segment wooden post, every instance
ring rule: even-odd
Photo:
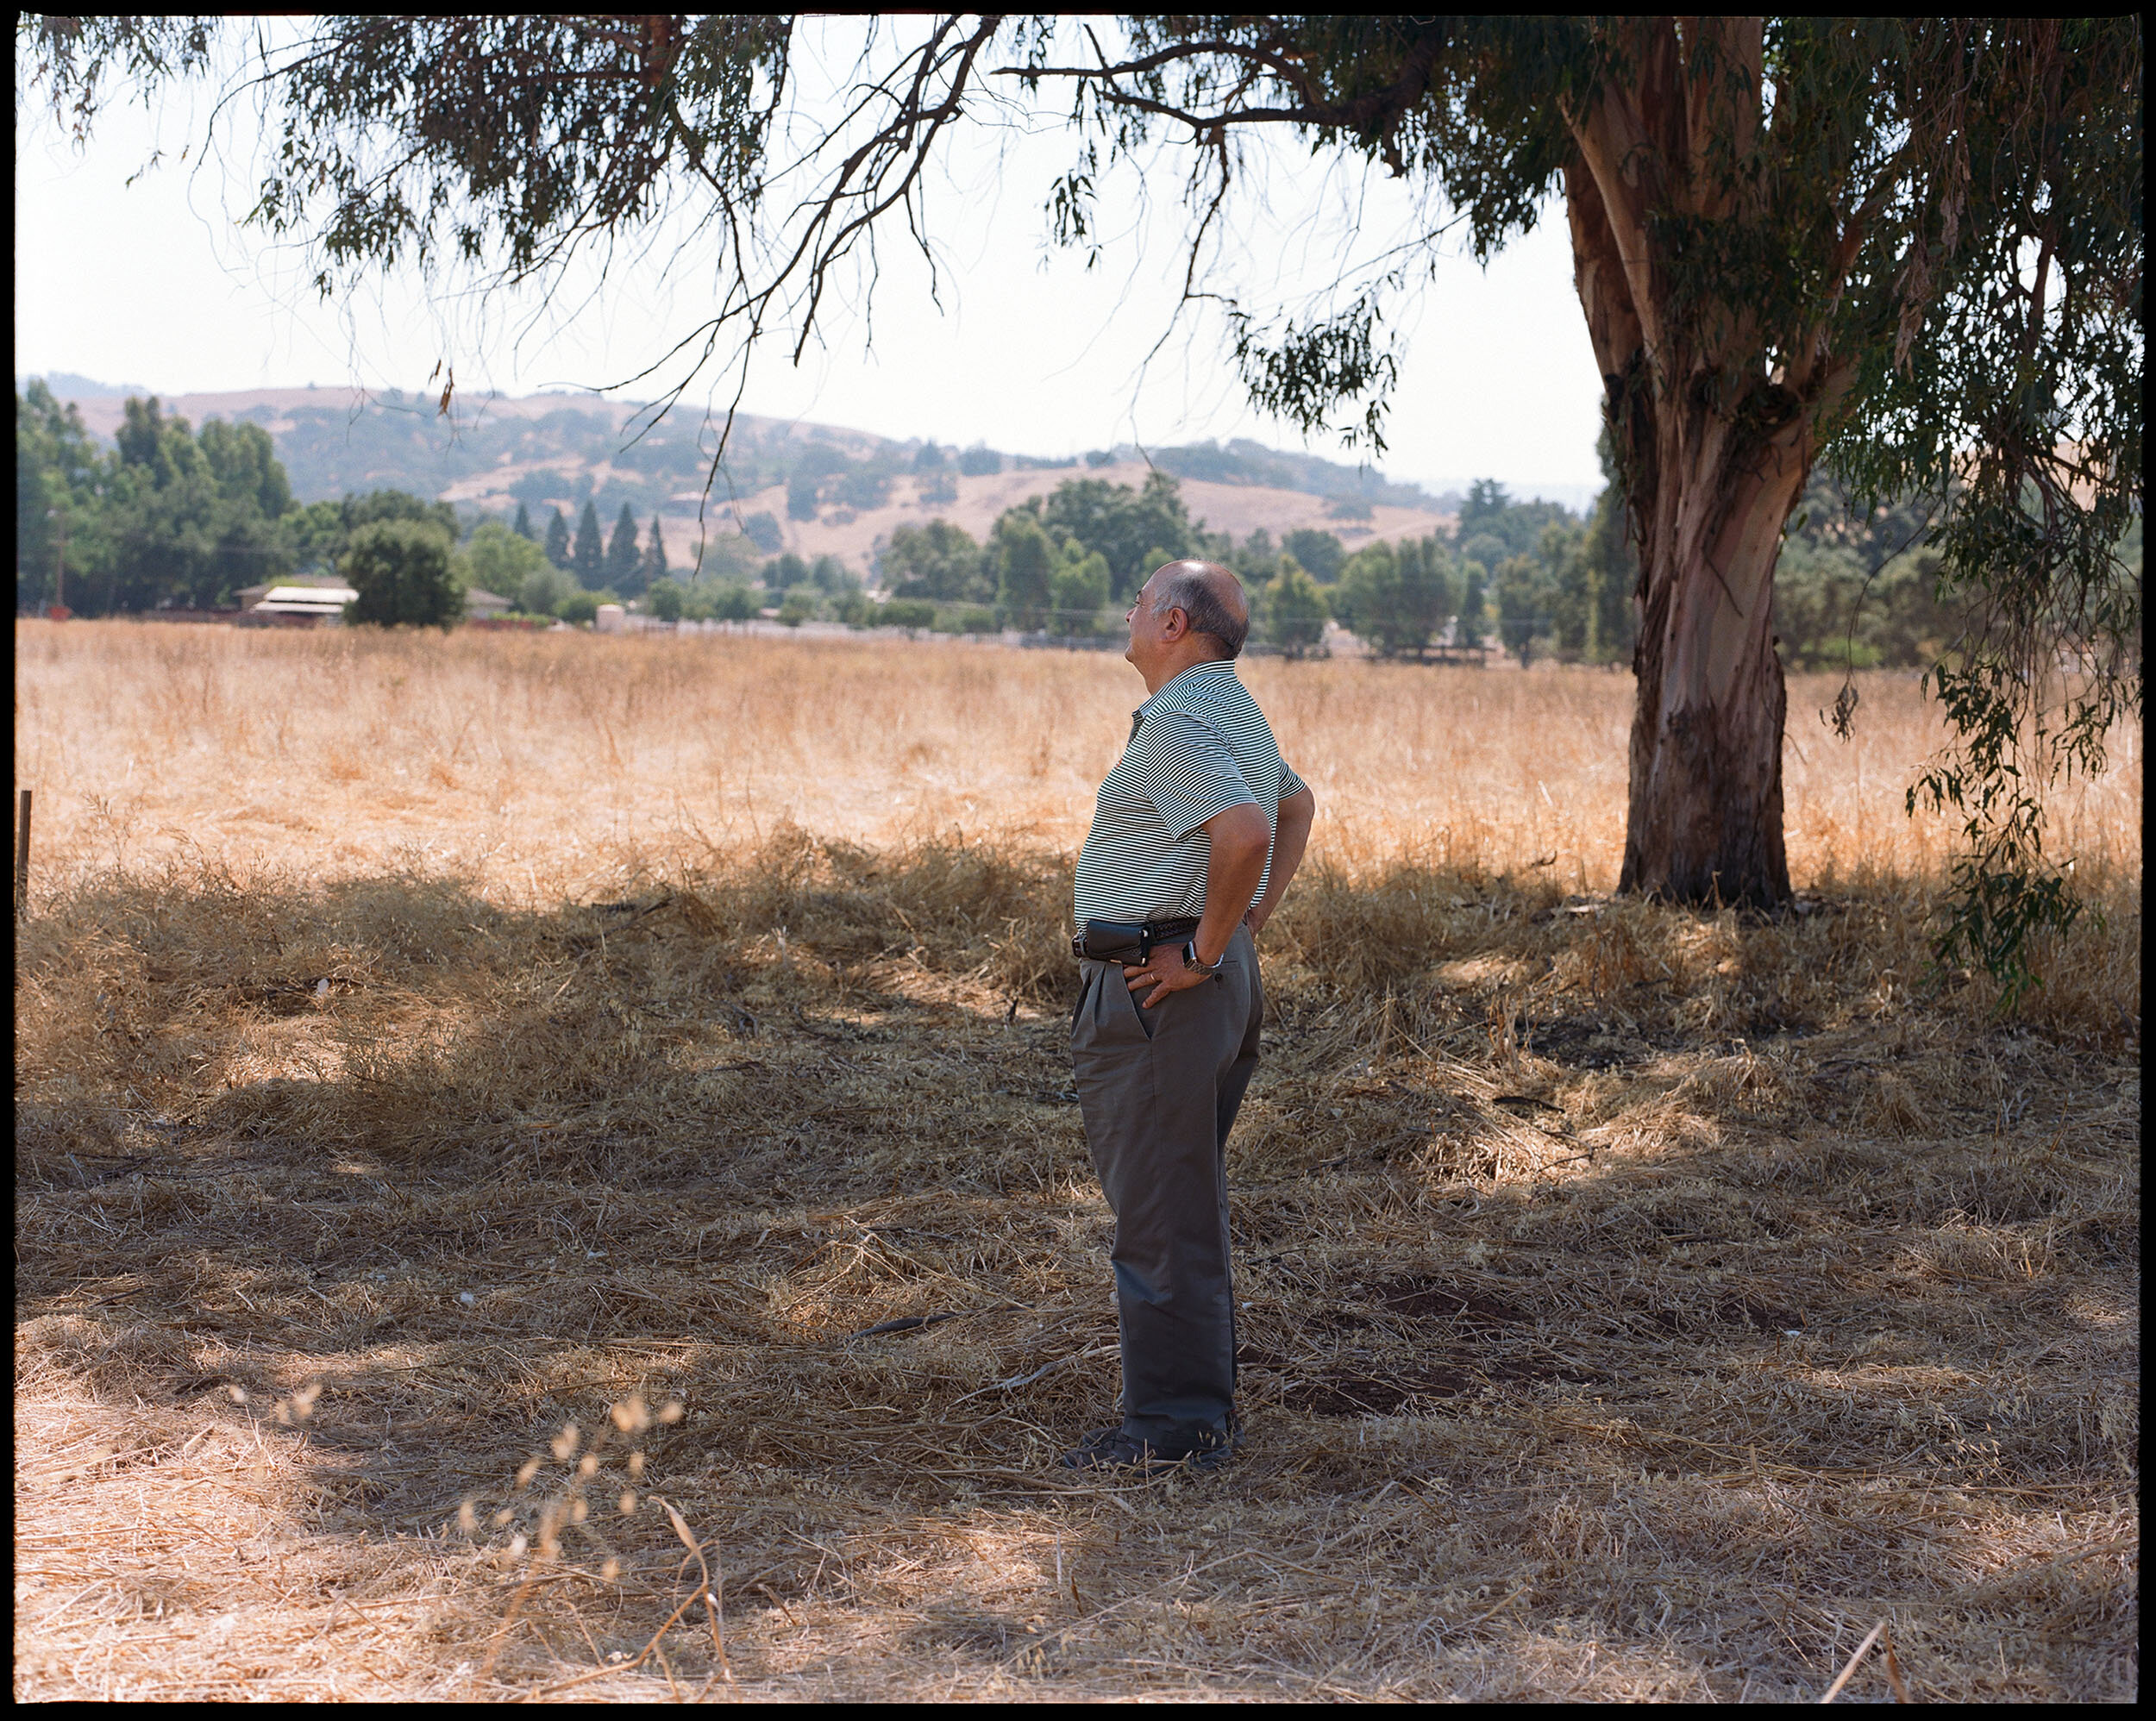
[[[16,917],[20,918],[26,909],[30,842],[32,791],[25,787],[20,792],[20,805],[15,867],[14,890]]]

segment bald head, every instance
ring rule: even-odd
[[[1249,632],[1249,604],[1238,579],[1226,567],[1207,560],[1188,559],[1169,563],[1155,572],[1151,610],[1158,616],[1175,608],[1183,610],[1191,633],[1206,636],[1218,646],[1214,657],[1231,660],[1238,655]]]

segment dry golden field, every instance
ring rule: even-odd
[[[1141,689],[1114,657],[837,641],[302,634],[35,622],[17,628],[16,774],[36,796],[31,896],[17,938],[16,1693],[18,1698],[1819,1698],[1883,1621],[1845,1698],[2127,1701],[2137,1688],[2140,738],[2119,735],[2110,775],[2056,798],[2059,847],[2103,913],[2044,955],[2045,987],[2009,1022],[1980,979],[1933,971],[1924,936],[1946,833],[1902,816],[1902,790],[1937,735],[1910,680],[1866,677],[1852,744],[1818,723],[1832,682],[1793,681],[1787,804],[1800,911],[1774,921],[1614,901],[1628,677],[1256,661],[1247,675],[1322,805],[1307,872],[1266,939],[1269,1055],[1232,1147],[1248,1447],[1218,1474],[1104,1486],[1053,1467],[1062,1445],[1112,1415],[1116,1385],[1105,1214],[1067,1088],[1062,926],[1069,862]]]
[[[1011,653],[999,647],[743,638],[274,634],[124,624],[68,629],[36,622],[17,629],[16,759],[18,781],[36,787],[40,888],[116,869],[142,876],[179,858],[327,879],[403,870],[455,876],[495,903],[539,906],[620,889],[669,868],[727,864],[784,826],[861,843],[963,839],[1075,853],[1143,687],[1112,654]],[[1621,848],[1630,678],[1595,671],[1443,673],[1414,666],[1256,660],[1246,670],[1293,763],[1325,785],[1316,853],[1357,873],[1398,864],[1498,873],[1554,855],[1543,870],[1570,891],[1609,889]],[[1937,740],[1911,677],[1865,675],[1855,742],[1838,743],[1818,718],[1839,683],[1821,676],[1792,680],[1787,785],[1789,860],[1801,889],[1876,876],[1921,879],[1934,868],[1947,833],[1902,810],[1911,769]],[[2086,866],[2139,875],[2139,737],[2126,737],[2111,779],[2065,792],[2058,809],[2062,843]]]

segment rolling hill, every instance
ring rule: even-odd
[[[699,531],[728,534],[760,514],[770,516],[787,548],[808,557],[833,554],[865,574],[896,526],[947,517],[980,538],[1003,510],[1075,476],[1142,485],[1150,466],[1131,447],[1056,463],[975,451],[965,464],[1000,468],[965,473],[950,459],[935,472],[915,470],[924,446],[841,428],[741,415],[724,466],[707,492],[717,425],[684,410],[647,426],[640,408],[584,394],[457,397],[447,416],[422,395],[309,387],[174,396],[163,405],[196,424],[210,416],[255,422],[267,429],[303,502],[385,487],[404,489],[486,515],[511,515],[522,502],[541,525],[555,506],[573,518],[588,498],[609,525],[624,503],[640,520],[659,515],[676,557],[690,553]],[[1449,529],[1458,501],[1363,469],[1241,441],[1149,451],[1151,465],[1177,475],[1193,518],[1237,537],[1313,526],[1333,531],[1347,545]],[[124,394],[71,375],[50,379],[60,397],[75,400],[93,434],[109,438],[122,419]],[[787,486],[813,452],[813,463],[841,480],[809,520],[789,517]]]

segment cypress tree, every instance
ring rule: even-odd
[[[513,528],[517,534],[529,541],[536,541],[536,534],[533,527],[527,505],[520,500]]]
[[[611,537],[604,560],[604,585],[624,596],[633,595],[637,589],[638,557],[636,525],[628,504],[624,503]]]
[[[649,541],[643,552],[640,564],[640,577],[642,586],[647,590],[656,581],[667,577],[669,571],[659,518],[655,513],[650,525]]]
[[[577,528],[572,560],[573,571],[580,584],[587,590],[597,590],[601,584],[605,560],[604,539],[594,504],[587,498]]]
[[[566,519],[557,506],[553,511],[544,545],[544,552],[549,563],[557,568],[566,572],[570,566],[570,535]]]

